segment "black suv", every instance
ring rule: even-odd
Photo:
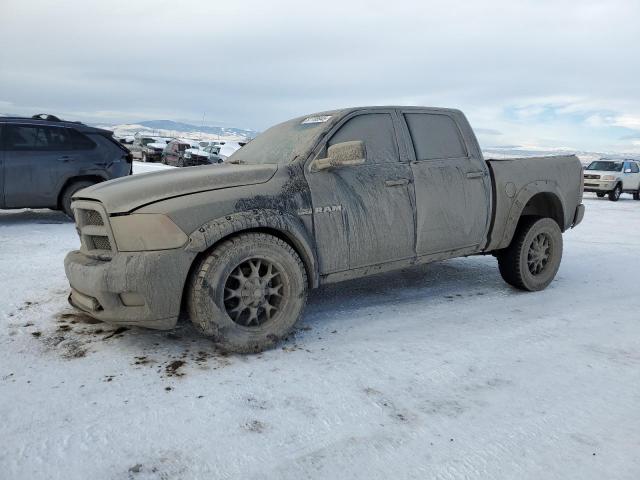
[[[113,138],[111,131],[90,127],[78,122],[63,121],[52,115],[37,115],[31,118],[15,117],[0,117],[0,208],[6,209],[19,208],[43,208],[62,209],[68,216],[73,216],[70,206],[71,198],[76,191],[96,183],[132,174],[132,157],[128,150]]]

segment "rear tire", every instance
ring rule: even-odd
[[[538,291],[547,287],[555,277],[561,263],[563,243],[562,233],[558,225],[553,219],[533,217],[529,219],[523,219],[518,227],[510,246],[498,254],[499,270],[504,280],[511,285],[519,289],[529,291]]]
[[[94,185],[97,182],[87,181],[77,181],[67,186],[64,191],[61,198],[61,208],[66,215],[74,221],[74,216],[71,207],[72,198],[75,193],[84,188]]]
[[[633,193],[633,199],[636,200],[640,200],[640,187],[639,190]]]
[[[617,184],[615,187],[608,195],[610,201],[618,201],[622,192],[622,188],[620,184]]]
[[[202,333],[212,338],[224,350],[244,353],[259,352],[273,347],[288,334],[301,315],[307,299],[307,277],[303,263],[292,247],[282,240],[271,235],[259,233],[247,233],[223,242],[197,265],[191,277],[188,289],[187,306],[191,320]]]

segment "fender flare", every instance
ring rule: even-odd
[[[300,256],[307,271],[311,289],[319,286],[319,279],[316,254],[312,241],[302,221],[294,215],[280,211],[269,209],[255,209],[250,211],[238,212],[215,219],[204,224],[189,235],[189,242],[186,250],[198,253],[203,252],[220,241],[232,235],[256,229],[267,229],[276,231],[283,236],[294,248]]]
[[[555,195],[559,200],[562,210],[563,225],[559,225],[563,232],[566,228],[566,203],[563,195],[557,183],[551,180],[540,180],[531,182],[522,187],[515,197],[506,220],[506,226],[501,240],[497,248],[505,248],[510,244],[523,211],[528,202],[536,195],[540,193],[550,193]]]

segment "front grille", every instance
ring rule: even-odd
[[[111,251],[111,244],[107,236],[97,236],[91,235],[87,237],[93,246],[93,250],[102,250]]]
[[[585,174],[584,177],[586,179],[600,179],[600,175],[590,174]]]
[[[81,250],[88,255],[95,255],[100,257],[111,254],[115,251],[115,246],[107,215],[101,204],[97,202],[83,201],[75,201],[73,204],[77,227],[81,242]]]
[[[96,225],[100,226],[104,225],[104,223],[102,217],[99,212],[98,212],[94,210],[83,210],[83,212],[85,216],[85,225]]]

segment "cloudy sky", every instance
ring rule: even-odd
[[[342,106],[393,104],[443,106],[463,109],[478,132],[483,146],[510,145],[640,153],[640,0],[553,0],[339,1],[143,0],[0,0],[0,112],[27,114],[46,112],[90,122],[117,123],[151,119],[168,119],[200,123],[204,114],[206,124],[262,129],[291,117]]]

